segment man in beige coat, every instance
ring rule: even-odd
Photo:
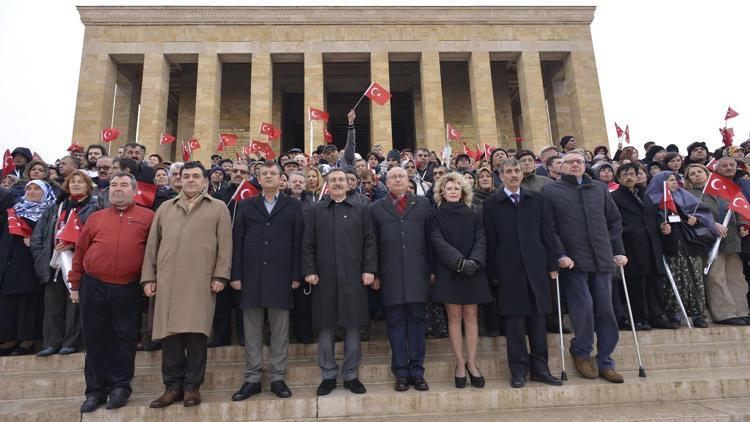
[[[213,198],[205,192],[206,185],[205,170],[200,162],[187,162],[181,171],[182,191],[178,196],[163,203],[157,211],[150,231],[142,271],[141,283],[147,297],[155,297],[155,309],[152,338],[163,340],[162,373],[166,391],[162,396],[151,403],[151,408],[161,408],[184,399],[184,406],[193,406],[200,403],[199,387],[204,378],[207,358],[207,339],[210,332],[214,314],[216,293],[222,290],[229,279],[232,256],[232,234],[230,216],[226,205],[221,201]]]

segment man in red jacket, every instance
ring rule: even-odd
[[[151,210],[135,205],[134,198],[138,188],[134,175],[121,172],[111,178],[109,192],[110,207],[92,214],[77,241],[72,267],[67,280],[71,283],[71,299],[74,303],[80,301],[83,338],[87,351],[85,360],[86,398],[81,407],[81,413],[92,412],[106,402],[106,409],[115,409],[125,405],[132,391],[130,385],[134,375],[134,363],[137,341],[138,301],[141,296],[139,281],[146,243],[154,215]]]

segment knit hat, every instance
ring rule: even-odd
[[[388,160],[395,160],[400,161],[401,157],[401,155],[399,151],[397,150],[392,150],[388,152],[386,158]]]
[[[695,148],[702,148],[707,152],[709,151],[705,142],[696,141],[687,146],[687,152],[688,156],[690,155]]]
[[[537,159],[536,158],[533,153],[529,150],[521,150],[517,152],[516,151],[515,158],[518,160],[526,156],[531,156],[533,160],[534,159]]]
[[[221,172],[224,177],[226,177],[226,173],[222,167],[218,166],[213,166],[209,171],[209,177],[214,173],[218,171],[219,172]]]
[[[570,135],[566,135],[561,138],[560,143],[561,147],[564,148],[568,142],[572,139],[574,139],[574,136]]]
[[[31,152],[30,149],[23,147],[18,147],[13,150],[13,151],[11,155],[13,157],[17,155],[21,155],[25,157],[27,161],[27,162],[31,161],[33,157]]]

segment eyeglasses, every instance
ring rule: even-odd
[[[95,169],[98,170],[110,170],[113,168],[110,166],[96,166]]]
[[[574,164],[581,165],[584,163],[583,160],[577,159],[575,160],[567,160],[562,162],[562,164]]]
[[[234,173],[247,174],[250,172],[246,170],[236,169],[235,169],[231,171]]]

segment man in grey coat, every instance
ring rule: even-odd
[[[596,332],[598,353],[596,358],[599,376],[614,384],[623,382],[622,376],[615,371],[615,362],[611,357],[619,338],[618,327],[612,304],[612,277],[613,265],[624,266],[627,262],[621,237],[622,231],[621,216],[605,184],[593,180],[584,174],[585,160],[582,150],[572,150],[563,157],[561,180],[546,184],[541,191],[549,205],[555,219],[555,230],[560,268],[564,270],[559,274],[566,295],[575,336],[571,341],[570,351],[577,369],[586,378],[596,378],[597,374],[591,362],[590,354],[593,349],[594,332]]]
[[[406,391],[412,384],[419,392],[430,389],[424,378],[426,303],[429,296],[430,270],[428,248],[429,225],[432,213],[430,202],[425,198],[407,193],[408,176],[405,170],[399,167],[395,167],[387,172],[386,184],[389,190],[389,194],[370,205],[370,211],[377,239],[380,276],[375,281],[374,288],[382,288],[382,298],[388,323],[387,327],[392,356],[391,369],[396,377],[395,391]]]

